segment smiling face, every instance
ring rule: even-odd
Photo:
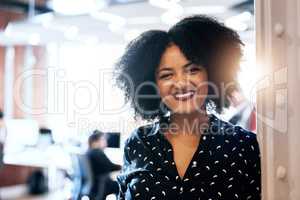
[[[183,114],[187,114],[199,111],[204,103],[206,97],[208,92],[207,81],[207,73],[205,69],[201,66],[195,64],[186,59],[186,58],[180,50],[176,45],[172,44],[166,50],[162,56],[156,75],[156,81],[158,88],[159,93],[162,100],[165,105],[174,113]]]

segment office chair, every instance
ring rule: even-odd
[[[72,177],[73,186],[72,193],[72,200],[80,200],[84,196],[90,196],[91,190],[93,183],[92,173],[89,161],[85,155],[75,154],[70,157],[72,157],[73,169],[74,171]]]

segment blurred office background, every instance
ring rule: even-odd
[[[1,135],[4,148],[4,164],[0,169],[0,199],[70,199],[76,180],[76,166],[73,155],[81,155],[87,150],[87,139],[90,133],[95,129],[108,133],[109,137],[108,147],[105,152],[113,162],[122,164],[122,144],[133,129],[144,122],[139,120],[134,121],[132,112],[126,102],[123,101],[122,92],[115,87],[112,78],[112,71],[113,65],[122,53],[127,43],[144,31],[151,29],[161,29],[166,30],[181,18],[195,14],[204,14],[214,16],[221,21],[238,32],[245,44],[239,79],[242,92],[236,94],[233,100],[234,106],[227,110],[222,117],[256,132],[255,106],[255,83],[260,73],[256,67],[255,58],[254,1],[248,0],[71,0],[0,0],[0,109],[3,113],[5,128],[5,136]],[[47,194],[31,197],[27,191],[28,178],[40,170],[45,176],[48,190]]]

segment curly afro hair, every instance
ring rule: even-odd
[[[130,101],[135,113],[135,117],[140,117],[145,120],[162,119],[165,114],[166,109],[162,109],[162,102],[156,87],[155,71],[159,65],[162,56],[167,47],[172,44],[177,45],[188,60],[198,65],[204,66],[208,74],[209,87],[206,103],[210,107],[220,114],[224,108],[229,106],[229,100],[228,98],[233,90],[238,89],[237,78],[237,74],[242,53],[242,48],[243,44],[238,34],[215,19],[204,15],[197,15],[185,18],[170,28],[169,31],[155,30],[146,31],[128,44],[123,55],[116,64],[115,71],[116,85],[124,91],[126,101]]]

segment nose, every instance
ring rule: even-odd
[[[183,74],[180,74],[176,75],[174,82],[174,87],[179,90],[183,90],[187,88],[188,84],[188,78]]]

